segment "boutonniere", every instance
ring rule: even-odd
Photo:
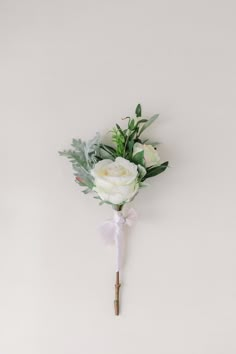
[[[131,226],[137,217],[136,212],[132,208],[125,214],[123,210],[124,205],[132,201],[139,192],[140,189],[146,185],[145,181],[150,178],[156,176],[165,171],[168,166],[168,161],[162,163],[158,149],[158,144],[149,140],[148,138],[143,138],[143,134],[148,127],[155,122],[159,115],[155,114],[150,118],[143,117],[140,103],[136,108],[134,117],[126,117],[122,119],[127,123],[125,129],[117,123],[111,132],[111,142],[109,145],[104,143],[102,138],[98,132],[93,139],[85,142],[80,139],[72,139],[72,149],[61,151],[60,155],[68,158],[72,164],[75,175],[75,181],[83,188],[82,192],[86,194],[92,193],[101,205],[105,203],[111,205],[114,211],[114,215],[112,219],[105,222],[100,226],[100,231],[107,243],[114,242],[116,249],[116,275],[114,307],[116,315],[119,315],[119,309],[120,305],[119,300],[120,276],[122,265],[122,244],[125,225]]]

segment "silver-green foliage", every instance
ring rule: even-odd
[[[59,152],[60,155],[67,157],[72,164],[73,168],[75,172],[75,176],[79,179],[75,180],[82,186],[89,188],[84,191],[86,193],[93,188],[94,184],[93,178],[90,172],[98,160],[99,159],[98,154],[99,148],[100,136],[98,132],[94,138],[84,143],[81,139],[73,139],[71,145],[73,149],[66,150]]]

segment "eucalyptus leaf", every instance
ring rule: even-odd
[[[135,122],[134,119],[131,119],[129,122],[128,126],[129,130],[133,130],[135,126]]]
[[[130,135],[129,138],[130,140],[134,139],[134,137],[136,133],[135,129]]]
[[[165,171],[168,166],[168,161],[165,162],[158,166],[152,167],[148,169],[146,174],[143,179],[144,180],[148,178],[156,176],[161,173]]]
[[[144,166],[144,151],[142,150],[138,152],[134,155],[133,154],[132,160],[135,164]]]
[[[142,113],[141,105],[139,103],[136,108],[135,113],[137,117],[141,117]]]
[[[138,121],[136,125],[138,126],[140,124],[145,123],[149,120],[147,119],[142,119],[138,120]]]
[[[138,170],[140,178],[140,180],[142,180],[144,176],[145,176],[147,172],[145,168],[141,165],[139,163],[138,168]]]
[[[128,147],[128,154],[129,158],[131,158],[133,153],[134,140],[130,140],[127,145]]]
[[[100,147],[99,156],[99,161],[101,161],[105,159],[115,160],[113,159],[115,159],[113,155],[110,154],[110,152],[108,152],[105,150],[101,148]]]
[[[109,156],[105,158],[112,158],[110,159],[114,160],[116,156],[116,152],[115,149],[114,149],[111,147],[107,145],[101,144],[100,145],[100,149],[103,149],[108,155]]]
[[[146,129],[158,118],[159,114],[157,114],[153,116],[145,123],[143,125],[139,132],[139,136],[138,134],[139,137],[143,132],[145,129]]]
[[[110,146],[105,144],[101,144],[104,146],[110,151],[114,153],[116,153],[116,152],[115,148],[114,148]]]

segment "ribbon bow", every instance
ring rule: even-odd
[[[106,243],[109,244],[115,243],[116,247],[116,271],[119,271],[121,266],[122,260],[123,237],[124,233],[124,226],[127,225],[131,227],[137,218],[137,214],[133,208],[132,208],[128,210],[128,212],[124,214],[120,211],[118,211],[114,210],[114,214],[113,218],[106,221],[102,224],[100,225],[99,230],[99,231],[103,238]]]

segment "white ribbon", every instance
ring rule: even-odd
[[[115,243],[116,249],[116,272],[120,271],[122,260],[123,237],[124,235],[124,226],[127,225],[131,227],[137,218],[137,215],[134,209],[130,208],[128,212],[124,214],[120,211],[118,211],[114,210],[114,214],[113,218],[106,221],[102,224],[100,225],[99,230],[99,231],[107,244]]]

